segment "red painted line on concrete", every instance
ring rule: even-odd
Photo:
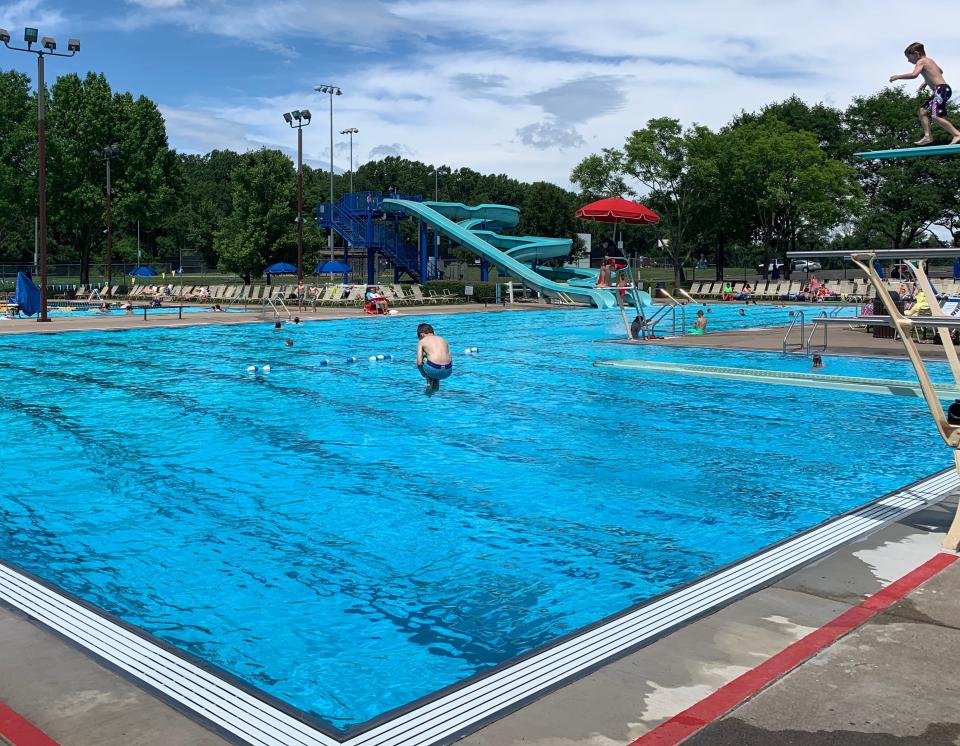
[[[35,726],[12,709],[0,701],[0,738],[4,739],[15,746],[61,746]]]
[[[760,665],[729,682],[712,694],[632,742],[627,746],[674,746],[717,719],[765,687],[869,619],[883,611],[960,558],[956,555],[940,553],[856,606],[848,610],[830,622],[792,644]]]

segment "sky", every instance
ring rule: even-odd
[[[570,187],[570,172],[583,157],[619,145],[652,117],[667,116],[717,129],[742,110],[753,111],[794,94],[809,102],[845,107],[852,98],[881,90],[891,74],[910,70],[901,52],[908,43],[920,40],[944,69],[947,82],[960,80],[960,48],[955,44],[960,9],[945,3],[838,0],[731,0],[721,3],[698,0],[597,2],[558,0],[486,0],[482,3],[429,0],[83,0],[0,0],[0,24],[18,42],[26,25],[57,39],[62,51],[69,36],[82,40],[76,58],[48,60],[46,77],[91,71],[104,73],[114,90],[146,95],[157,102],[165,118],[170,145],[183,153],[206,153],[213,149],[279,148],[295,158],[296,135],[283,120],[283,112],[309,108],[315,117],[304,133],[304,162],[327,169],[330,159],[330,97],[313,90],[319,84],[339,85],[343,95],[333,97],[334,169],[349,170],[350,140],[339,131],[353,127],[353,166],[389,155]],[[17,69],[35,76],[35,58],[0,48],[0,69]]]

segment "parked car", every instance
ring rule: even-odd
[[[767,274],[773,273],[775,269],[779,270],[782,273],[784,269],[784,263],[778,260],[774,260],[767,265],[766,270]],[[762,263],[757,265],[757,273],[761,275],[765,273],[764,265]]]
[[[792,271],[801,271],[812,272],[819,271],[823,268],[820,263],[812,260],[804,260],[794,260],[791,265]]]

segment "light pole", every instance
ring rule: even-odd
[[[106,165],[107,213],[107,243],[106,264],[107,286],[107,297],[111,296],[112,278],[112,197],[110,161],[119,154],[119,146],[114,144],[99,150],[90,151],[94,157],[104,161]]]
[[[303,276],[303,198],[302,175],[302,128],[310,124],[313,115],[309,110],[303,109],[283,114],[285,120],[291,127],[297,129],[297,271],[298,283],[302,282]]]
[[[359,132],[358,128],[352,127],[340,131],[340,134],[349,134],[350,150],[350,155],[349,188],[351,193],[353,193],[353,172],[352,149],[352,145],[353,135]]]
[[[41,307],[38,322],[50,322],[47,312],[47,243],[46,216],[46,179],[45,106],[44,58],[47,55],[65,57],[73,57],[80,48],[80,41],[74,38],[69,39],[67,47],[70,54],[56,53],[56,40],[51,37],[43,37],[37,50],[32,48],[38,40],[38,28],[25,28],[24,37],[27,47],[23,48],[10,46],[10,34],[4,29],[0,29],[0,40],[8,49],[33,53],[38,57],[38,177],[39,251]]]
[[[330,94],[330,167],[329,174],[330,198],[329,202],[330,206],[330,217],[331,227],[328,239],[328,243],[330,255],[330,260],[334,261],[334,232],[332,227],[333,223],[334,192],[333,155],[333,99],[334,95],[343,95],[340,88],[331,84],[323,84],[315,87],[315,91],[322,93]]]

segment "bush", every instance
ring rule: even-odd
[[[480,303],[494,303],[496,299],[496,283],[490,282],[476,282],[466,283],[462,281],[450,280],[437,280],[423,283],[424,292],[442,293],[447,292],[463,298],[465,285],[470,284],[473,288],[473,301]]]

